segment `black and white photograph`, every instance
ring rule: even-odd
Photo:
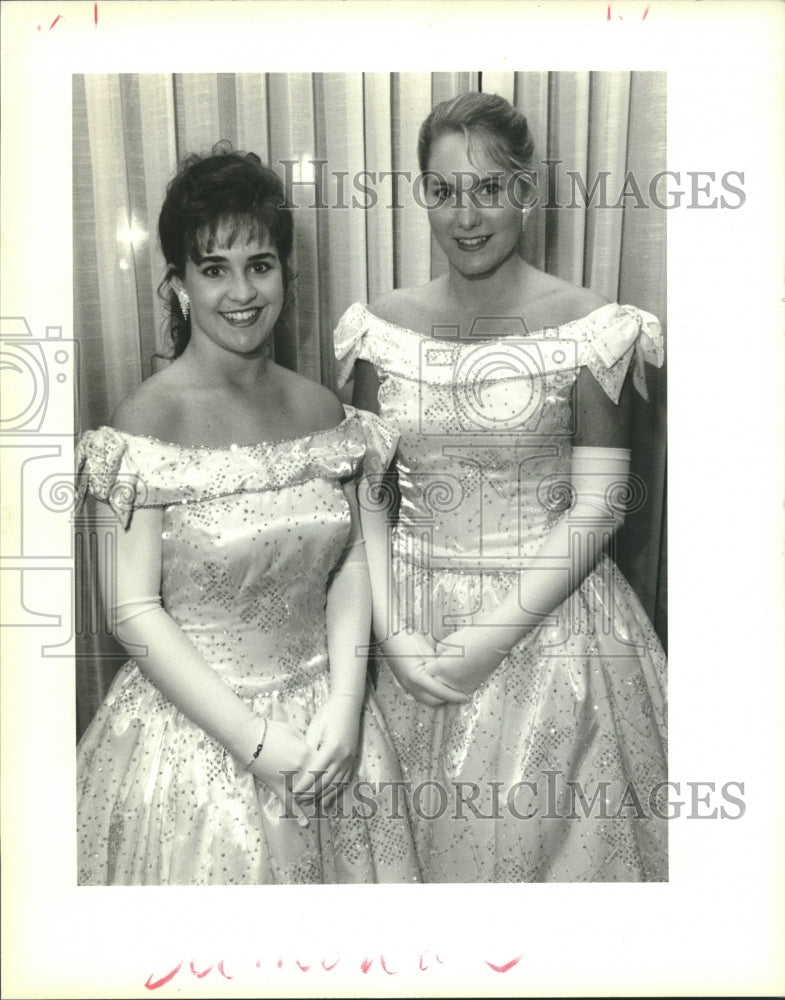
[[[74,79],[75,314],[80,356],[89,357],[79,395],[86,430],[76,449],[80,487],[110,509],[109,528],[81,519],[82,566],[95,571],[76,588],[128,651],[143,649],[105,691],[102,630],[87,626],[76,687],[80,724],[96,689],[105,703],[83,734],[78,755],[79,884],[237,884],[349,882],[649,881],[667,879],[666,657],[651,618],[664,625],[665,390],[650,400],[646,368],[663,368],[665,293],[665,74],[524,73],[95,76]],[[610,556],[629,507],[647,511],[628,558],[650,613]],[[147,204],[167,164],[172,175],[162,207]],[[372,618],[376,654],[365,698]],[[655,199],[640,224],[641,198]]]
[[[21,47],[2,58],[15,91],[36,71],[57,96],[38,95],[3,140],[4,245],[30,240],[2,271],[3,489],[4,799],[4,910],[18,917],[8,995],[132,996],[419,995],[577,995],[617,988],[638,995],[771,989],[784,978],[774,941],[783,922],[776,775],[781,773],[782,582],[773,562],[781,547],[781,460],[760,455],[782,409],[775,376],[777,228],[783,205],[772,116],[756,106],[732,143],[717,125],[750,106],[752,79],[780,79],[773,5],[709,4],[683,17],[669,4],[353,3],[18,4],[3,18]],[[737,87],[721,80],[721,53],[736,31],[766,44]],[[739,375],[756,329],[770,358],[746,402]],[[48,126],[58,177],[31,144],[28,171],[9,152]],[[57,960],[42,961],[30,929],[65,919]],[[720,51],[694,67],[687,52],[711,17]],[[755,941],[737,909],[723,923],[720,899],[759,900]],[[759,516],[749,525],[750,486],[770,466]],[[673,956],[651,974],[651,949]]]

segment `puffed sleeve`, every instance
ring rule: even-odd
[[[339,320],[334,335],[334,352],[338,362],[337,373],[338,386],[342,387],[349,379],[357,359],[363,356],[364,339],[368,328],[368,311],[362,303],[357,302],[348,308]]]
[[[645,362],[660,368],[664,361],[664,347],[662,329],[656,317],[635,307],[613,305],[598,310],[586,319],[586,324],[581,333],[580,362],[588,368],[611,400],[618,403],[624,381],[631,366],[634,386],[644,399],[648,399],[645,378]]]
[[[354,410],[362,429],[365,445],[365,453],[362,464],[362,468],[365,473],[378,474],[385,472],[391,463],[397,448],[399,437],[399,433],[386,422],[375,414],[364,410]]]
[[[325,475],[344,481],[357,477],[361,473],[382,473],[387,469],[395,453],[399,436],[385,421],[373,414],[344,403],[345,418],[340,425],[327,431],[320,432],[295,444],[295,450],[301,449],[311,474]],[[290,445],[288,455],[291,461],[293,452]]]
[[[96,430],[85,432],[78,442],[75,453],[77,501],[78,505],[82,504],[88,492],[97,499],[110,507],[124,528],[128,527],[134,508],[144,505],[145,486],[133,461],[128,452],[128,444],[124,437],[109,427],[102,427]]]

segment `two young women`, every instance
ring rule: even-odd
[[[643,360],[661,361],[661,333],[654,317],[563,282],[526,264],[518,254],[533,146],[524,118],[501,98],[471,93],[436,107],[420,130],[420,167],[429,174],[430,226],[450,265],[445,278],[348,309],[334,336],[343,380],[355,371],[355,409],[342,409],[330,393],[272,363],[269,344],[287,284],[292,224],[277,180],[252,154],[190,160],[170,186],[158,228],[169,269],[176,360],[121,406],[110,426],[85,435],[78,452],[89,491],[114,507],[120,519],[117,584],[104,586],[122,642],[148,652],[126,665],[79,747],[80,882],[165,883],[333,881],[575,881],[665,879],[667,868],[662,790],[665,779],[664,654],[640,604],[608,555],[624,514],[628,485],[631,381],[642,391]],[[378,790],[403,777],[412,791],[405,815],[387,798],[355,810],[351,789]],[[379,654],[377,695],[365,694],[365,654],[371,614],[366,549]],[[469,194],[454,178],[477,177]],[[391,517],[389,471],[398,503]]]

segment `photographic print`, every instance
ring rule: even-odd
[[[4,709],[41,704],[5,741],[5,802],[25,802],[41,768],[54,767],[52,793],[7,827],[4,907],[19,915],[12,985],[19,997],[68,984],[79,995],[277,995],[417,995],[471,981],[480,996],[652,987],[640,966],[653,932],[671,948],[691,910],[703,914],[698,944],[657,975],[659,992],[709,988],[723,935],[749,932],[717,928],[712,893],[753,891],[773,858],[782,809],[761,788],[779,757],[755,749],[773,724],[779,680],[771,671],[777,588],[744,566],[774,510],[741,543],[725,519],[742,487],[728,465],[777,407],[765,385],[755,413],[720,403],[734,365],[733,320],[746,309],[726,275],[749,275],[749,287],[771,291],[776,253],[754,267],[746,248],[766,237],[759,185],[774,177],[762,114],[746,126],[747,148],[726,145],[700,95],[713,85],[734,116],[743,102],[706,55],[701,80],[685,55],[665,48],[667,24],[694,38],[706,23],[661,5],[472,5],[412,4],[227,4],[18,5],[5,19],[21,43],[6,59],[14,89],[32,77],[56,84],[56,115],[39,90],[2,150],[46,128],[61,169],[38,162],[3,186],[7,239],[22,239],[18,208],[34,190],[47,190],[16,260],[3,266],[3,461],[4,493]],[[745,684],[768,688],[759,725],[732,744],[726,739],[738,694],[741,636],[729,636],[716,576],[738,549],[763,627],[744,641]],[[33,871],[70,923],[65,960],[32,964]],[[753,974],[724,947],[725,986],[777,981],[772,943],[782,903],[772,895],[770,931],[757,935]],[[729,4],[714,32],[762,38],[768,21]],[[536,60],[507,44],[489,22],[537,39]],[[751,323],[771,329],[771,295],[759,294]],[[773,41],[748,77],[776,76]],[[754,844],[754,876],[740,888],[738,858]],[[402,62],[385,54],[390,34],[412,42]],[[239,42],[232,65],[219,55],[218,38]],[[478,59],[468,31],[496,39]],[[601,946],[613,951],[614,971],[595,967]],[[8,779],[8,748],[28,748]],[[426,40],[457,39],[449,59]],[[596,40],[590,60],[576,39],[582,30]],[[44,241],[43,279],[31,265]],[[544,931],[560,915],[559,942]],[[58,835],[41,823],[54,810]]]

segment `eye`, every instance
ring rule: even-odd
[[[204,268],[201,273],[205,276],[211,278],[220,277],[224,270],[218,265],[213,264]]]
[[[431,194],[436,205],[443,205],[450,195],[449,187],[441,185],[431,187]]]
[[[273,266],[269,263],[264,261],[258,261],[251,264],[250,269],[253,274],[264,274],[271,270]]]
[[[491,178],[483,182],[480,186],[479,190],[481,194],[493,195],[497,194],[501,189],[500,179],[496,178]]]

